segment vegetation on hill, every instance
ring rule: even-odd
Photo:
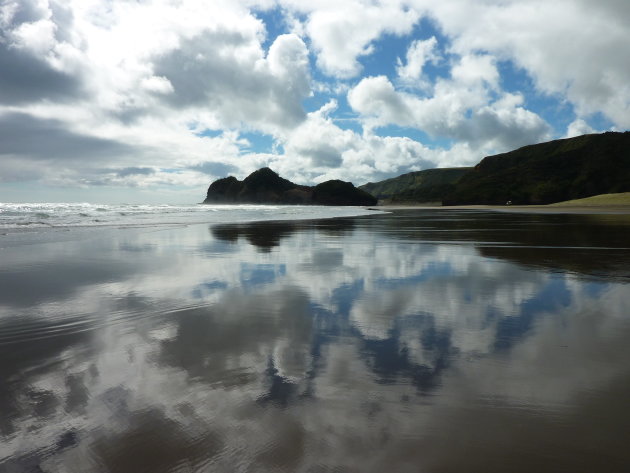
[[[379,182],[366,184],[358,187],[368,192],[384,203],[403,203],[412,202],[416,203],[441,202],[444,196],[453,191],[460,178],[473,168],[462,167],[460,168],[445,168],[431,169],[407,173],[397,177],[384,180]]]
[[[550,205],[559,207],[566,206],[630,206],[630,192],[623,193],[619,193],[603,194],[581,199],[558,202]]]
[[[445,205],[480,204],[502,205],[508,202],[521,205],[534,204],[546,204],[604,194],[630,191],[630,132],[620,133],[608,132],[601,134],[592,134],[527,146],[507,153],[486,157],[459,181],[453,190],[442,200]]]
[[[313,187],[297,185],[281,177],[269,168],[263,168],[254,172],[242,181],[231,176],[215,181],[209,186],[204,204],[217,203],[299,204],[334,205],[375,205],[377,200],[369,194],[355,187],[352,183],[335,180],[325,182]]]

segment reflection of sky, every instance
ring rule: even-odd
[[[597,412],[598,399],[606,399],[610,409],[630,379],[627,367],[630,293],[624,283],[585,279],[570,273],[483,256],[473,245],[429,243],[375,228],[373,220],[358,219],[334,229],[307,223],[294,227],[266,228],[265,239],[239,238],[239,228],[223,228],[219,235],[202,226],[143,233],[112,232],[107,238],[14,248],[0,271],[0,280],[15,281],[4,287],[0,303],[0,373],[5,381],[0,388],[0,467],[58,471],[54,465],[75,465],[62,471],[137,471],[139,458],[147,457],[144,467],[161,472],[187,461],[195,468],[230,470],[237,458],[247,469],[305,471],[319,460],[325,466],[378,472],[383,465],[449,465],[448,438],[476,438],[457,447],[462,455],[491,450],[502,429],[517,421],[524,427],[514,440],[540,449],[542,440],[577,430],[570,450],[579,453],[587,438],[580,412]],[[604,420],[600,436],[614,430],[627,416]],[[474,427],[481,419],[488,428],[480,434]],[[506,456],[518,446],[505,441]]]
[[[284,264],[277,265],[273,264],[261,264],[241,263],[240,279],[242,287],[247,288],[254,286],[270,284],[274,283],[278,278],[286,275],[286,265]]]

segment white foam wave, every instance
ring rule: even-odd
[[[0,203],[0,229],[9,229],[47,227],[137,226],[144,225],[247,222],[251,221],[312,219],[366,215],[374,212],[361,207],[291,206],[267,205],[179,205],[117,204],[62,203]]]

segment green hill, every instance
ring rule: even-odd
[[[630,132],[608,132],[601,134],[592,134],[527,146],[507,153],[486,157],[468,173],[460,179],[455,188],[442,201],[446,205],[486,204],[502,205],[509,201],[514,204],[546,204],[604,194],[625,192],[630,191]]]
[[[373,183],[368,183],[358,187],[369,193],[381,201],[389,203],[399,203],[412,202],[416,203],[429,202],[441,202],[443,197],[454,190],[456,184],[462,176],[472,169],[467,167],[459,168],[445,168],[431,169],[407,173],[400,176]]]

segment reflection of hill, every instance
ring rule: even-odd
[[[564,249],[540,247],[536,248],[503,247],[483,247],[479,249],[481,255],[487,257],[508,260],[517,264],[545,269],[558,270],[592,278],[603,278],[607,281],[620,280],[630,281],[629,259],[620,259],[620,250],[600,250],[594,255],[592,249],[578,249],[570,248]]]
[[[356,225],[356,220],[352,218],[336,218],[332,219],[328,219],[315,221],[311,222],[312,227],[313,227],[320,232],[326,235],[333,236],[347,236],[353,233]]]
[[[342,236],[351,233],[355,224],[354,219],[343,218],[312,221],[281,221],[215,225],[210,227],[211,234],[218,240],[235,243],[242,237],[262,251],[267,252],[280,245],[281,240],[290,236],[295,232],[310,229],[316,229],[322,233],[334,236]]]
[[[234,224],[215,225],[210,228],[212,235],[219,240],[235,243],[242,237],[246,238],[250,243],[258,248],[262,251],[267,252],[279,245],[282,239],[289,236],[296,231],[296,225],[290,222],[258,222],[260,223]]]
[[[413,210],[398,211],[389,215],[364,221],[377,231],[386,232],[394,237],[413,240],[475,244],[479,252],[484,256],[504,259],[523,265],[570,272],[592,277],[606,276],[630,280],[630,216],[621,215],[534,214],[441,209],[423,211]]]

